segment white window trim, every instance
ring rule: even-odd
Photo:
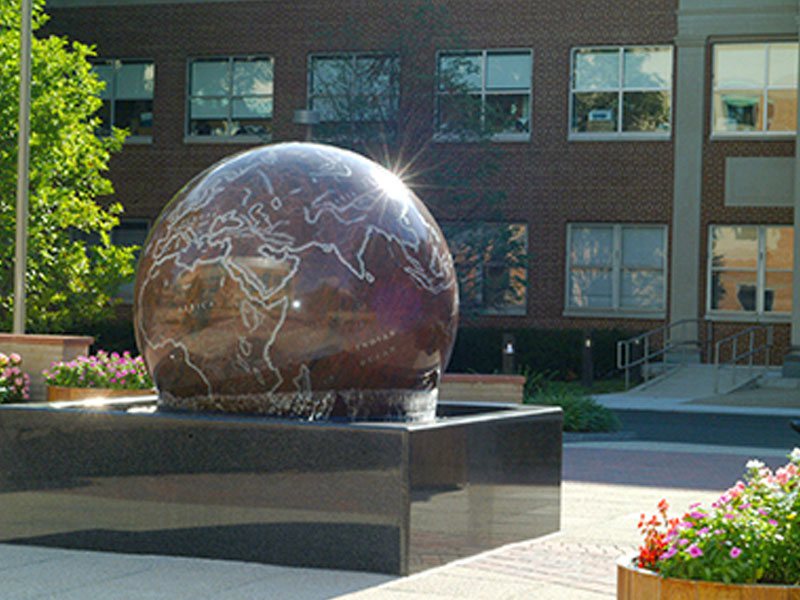
[[[672,138],[674,115],[674,46],[667,44],[646,44],[636,45],[579,46],[572,48],[570,54],[570,70],[568,100],[568,141],[668,141]],[[596,50],[617,50],[620,56],[619,61],[619,88],[614,90],[590,90],[594,92],[611,92],[616,91],[618,95],[618,108],[616,131],[607,133],[587,132],[576,132],[572,131],[573,115],[573,94],[582,90],[575,90],[574,86],[575,76],[575,57],[578,51],[587,49]],[[660,91],[667,92],[670,98],[669,132],[622,132],[623,106],[623,94],[627,91]],[[670,85],[666,88],[624,88],[624,50],[637,48],[669,48],[672,68],[670,75]]]
[[[439,130],[438,113],[439,96],[445,95],[439,89],[439,71],[441,55],[450,54],[464,54],[477,53],[481,54],[481,88],[479,92],[483,109],[487,95],[499,95],[497,94],[487,94],[486,89],[487,71],[486,67],[488,54],[503,53],[529,53],[531,58],[531,84],[528,90],[529,102],[528,110],[529,118],[529,131],[524,133],[499,133],[489,136],[489,141],[507,143],[529,142],[532,138],[533,133],[534,109],[533,101],[534,91],[535,58],[533,48],[516,48],[452,49],[440,50],[436,52],[436,66],[433,126],[434,133],[433,138],[434,142],[449,143],[473,143],[479,140],[455,134],[444,133]]]
[[[275,61],[274,56],[266,54],[246,54],[225,55],[194,57],[189,57],[186,64],[185,117],[183,143],[188,144],[222,144],[245,145],[261,144],[271,141],[273,136],[271,132],[264,136],[254,135],[231,135],[217,136],[213,135],[203,136],[190,134],[191,120],[191,98],[192,100],[191,87],[192,83],[191,74],[192,65],[196,62],[222,60],[227,60],[232,78],[232,65],[234,60],[241,59],[268,60],[272,63],[273,83],[273,92],[271,96],[273,103],[273,113],[269,120],[274,121],[274,109]],[[232,86],[231,93],[227,97],[232,99]]]
[[[563,316],[574,317],[628,318],[649,319],[662,319],[666,317],[666,311],[669,279],[668,268],[669,233],[667,225],[659,223],[631,223],[576,222],[567,224],[564,296],[564,307]],[[651,229],[656,227],[662,229],[662,236],[664,257],[662,270],[664,279],[662,307],[652,309],[643,309],[619,307],[621,280],[622,250],[622,228],[646,228]],[[572,235],[573,229],[583,227],[609,227],[613,229],[612,272],[612,307],[591,307],[583,308],[570,305],[570,287]]]
[[[791,228],[793,225],[771,224],[727,224],[718,223],[709,225],[708,230],[707,256],[706,267],[706,319],[711,321],[758,322],[789,322],[791,318],[791,312],[763,311],[763,292],[766,283],[766,237],[765,233],[766,229],[772,227],[777,228],[782,227]],[[713,251],[713,239],[712,232],[715,227],[756,227],[758,231],[757,262],[756,269],[756,311],[731,311],[712,309],[712,290],[714,269],[712,269]],[[793,278],[797,270],[792,269]]]
[[[716,48],[720,46],[733,45],[764,45],[765,59],[765,69],[764,82],[761,87],[743,88],[762,91],[765,102],[769,90],[794,90],[798,88],[791,86],[785,86],[769,87],[769,47],[774,44],[797,43],[796,39],[781,39],[775,40],[756,42],[740,41],[742,42],[733,41],[719,42],[712,45],[711,87],[709,116],[710,124],[709,130],[710,134],[709,139],[713,141],[724,141],[751,140],[755,138],[775,140],[795,140],[797,130],[771,131],[766,130],[768,111],[763,111],[762,122],[764,130],[754,131],[735,131],[729,132],[715,131],[715,105],[714,98],[717,88],[715,84],[716,64]]]
[[[116,63],[124,64],[125,63],[148,63],[152,64],[155,72],[155,60],[150,58],[143,58],[139,57],[133,58],[129,57],[121,58],[105,58],[99,57],[95,60],[91,61],[91,65],[106,65]],[[148,145],[153,143],[153,135],[128,135],[123,142],[126,145]],[[114,104],[116,101],[116,90],[114,90],[111,102],[111,112],[112,128],[114,119],[115,109]],[[155,104],[155,88],[151,100]],[[116,74],[114,80],[116,84]],[[154,79],[154,89],[155,87],[155,77]],[[155,120],[153,127],[155,129]]]

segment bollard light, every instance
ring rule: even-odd
[[[589,389],[592,386],[594,377],[594,368],[592,346],[592,339],[590,333],[584,333],[583,346],[581,365],[581,385]]]
[[[513,374],[515,371],[515,339],[513,334],[503,334],[501,350],[502,358],[502,372],[505,374]]]

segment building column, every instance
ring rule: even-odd
[[[706,37],[679,36],[675,39],[676,59],[675,101],[673,112],[674,142],[674,172],[673,211],[671,229],[671,245],[669,322],[673,323],[685,319],[698,319],[702,313],[699,303],[700,293],[701,219],[702,181],[705,90]],[[695,324],[673,330],[673,341],[690,342],[698,340],[698,328]],[[688,350],[699,360],[699,347],[695,350]]]
[[[785,357],[782,371],[784,377],[800,378],[800,276],[798,276],[798,268],[800,268],[800,221],[800,103],[798,103],[798,125],[795,138],[794,176],[793,191],[793,204],[794,208],[793,223],[794,232],[793,255],[793,276],[792,299],[791,328],[790,338],[791,350]],[[797,28],[800,35],[800,0],[798,0],[798,11],[796,17]],[[800,81],[800,56],[798,62],[798,81]]]

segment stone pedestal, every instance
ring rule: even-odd
[[[537,537],[559,530],[562,441],[560,408],[440,402],[438,419],[424,424],[389,422],[305,422],[241,416],[157,412],[154,399],[115,401],[101,409],[96,402],[0,406],[0,491],[4,504],[0,516],[0,542],[117,552],[202,557],[301,566],[408,574],[509,543]]]
[[[94,338],[86,336],[21,334],[0,333],[0,352],[7,354],[14,352],[22,357],[22,368],[30,377],[31,382],[30,389],[31,401],[44,401],[46,397],[46,386],[42,375],[42,371],[49,368],[54,361],[70,361],[81,355],[87,354]]]
[[[516,403],[523,403],[525,376],[513,375],[476,374],[445,373],[442,377],[439,388],[439,396],[440,400]]]

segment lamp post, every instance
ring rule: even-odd
[[[31,70],[32,4],[32,0],[22,0],[20,66],[17,184],[16,207],[16,237],[14,283],[13,330],[14,334],[23,334],[25,330],[25,278],[27,258],[27,235],[29,179],[30,100]]]

